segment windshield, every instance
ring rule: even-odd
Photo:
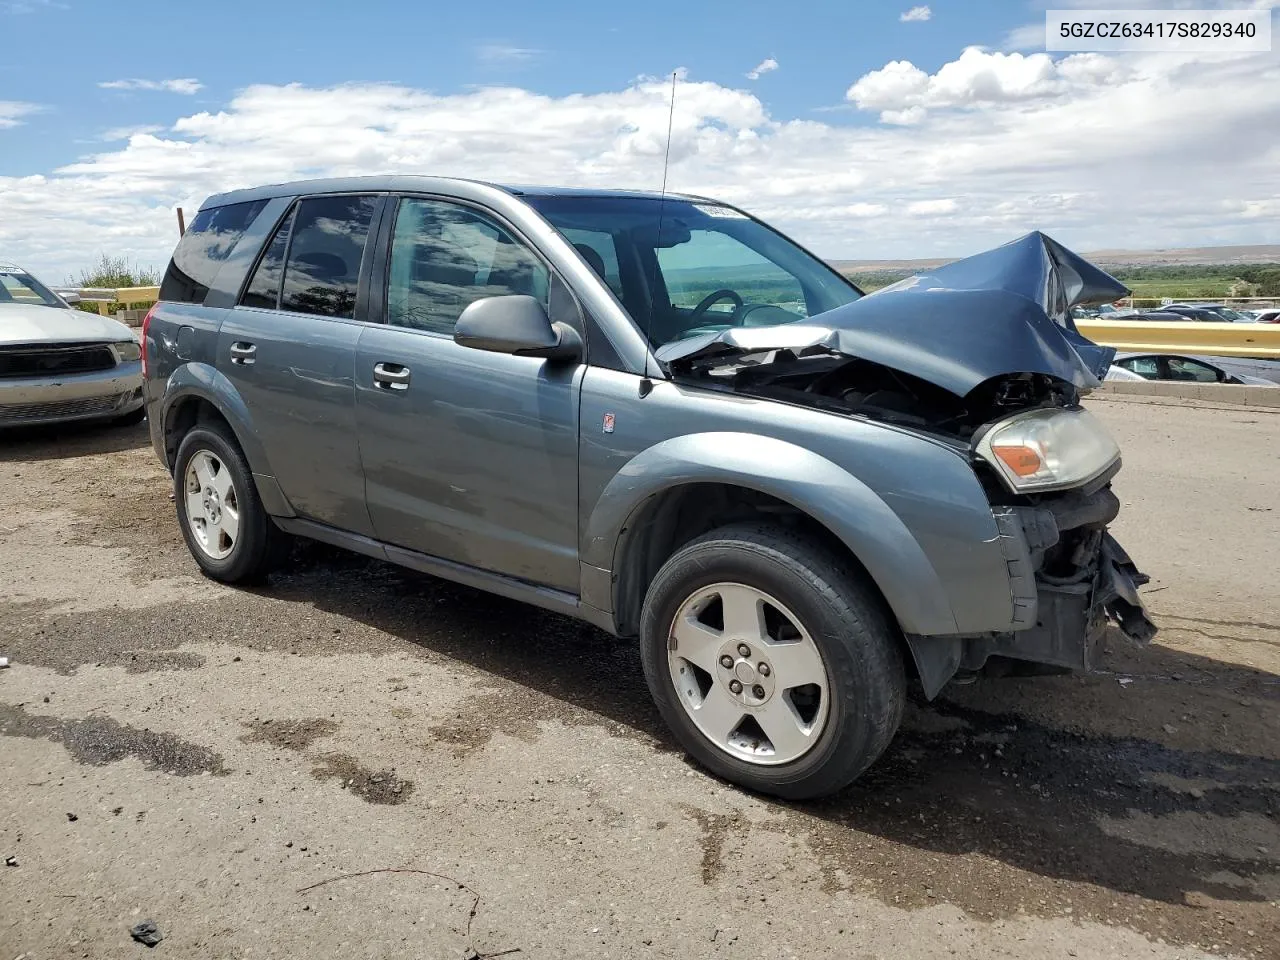
[[[0,304],[11,303],[34,305],[42,305],[61,308],[65,305],[50,291],[28,274],[21,272],[0,269]]]
[[[731,327],[769,326],[800,321],[858,299],[862,294],[840,274],[764,224],[721,204],[673,198],[563,196],[528,197],[524,198],[576,247],[583,258],[595,269],[654,347],[696,334],[722,331]]]

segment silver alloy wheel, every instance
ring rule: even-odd
[[[671,625],[668,643],[669,672],[679,700],[699,731],[720,749],[739,759],[764,766],[790,763],[807,753],[820,737],[828,719],[829,681],[821,653],[800,620],[772,596],[741,583],[719,583],[698,590],[682,603]]]
[[[189,459],[184,478],[185,504],[188,525],[195,541],[207,556],[220,561],[230,555],[238,539],[240,520],[238,495],[229,470],[217,455],[207,450],[199,450]]]

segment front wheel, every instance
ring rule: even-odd
[[[647,593],[642,616],[642,656],[648,684],[662,715],[685,749],[712,772],[750,789],[792,800],[829,795],[850,783],[882,753],[896,732],[904,708],[906,681],[895,629],[877,593],[836,554],[796,532],[766,525],[738,524],[707,533],[676,552],[660,569]]]
[[[200,424],[187,433],[179,446],[174,467],[174,497],[179,523],[190,552],[206,575],[226,583],[258,582],[285,557],[291,538],[277,527],[263,507],[247,461],[230,431],[219,424]]]

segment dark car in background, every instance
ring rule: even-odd
[[[1185,304],[1180,303],[1160,306],[1159,311],[1163,313],[1173,313],[1200,322],[1253,322],[1252,318],[1238,312],[1222,304]]]

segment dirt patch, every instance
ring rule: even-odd
[[[244,725],[251,731],[238,739],[245,743],[267,743],[280,748],[298,751],[306,751],[316,740],[332,736],[337,730],[339,725],[334,721],[326,719],[294,720],[283,720],[268,719]]]
[[[697,808],[686,806],[684,811],[698,823],[700,830],[699,844],[701,849],[701,862],[700,866],[702,883],[707,886],[718,879],[724,868],[724,852],[725,844],[731,830],[746,827],[738,815],[713,814]]]
[[[172,603],[130,610],[127,629],[123,629],[120,610],[51,614],[47,602],[0,604],[0,648],[15,663],[36,665],[71,675],[82,665],[134,667],[151,656],[158,669],[182,668],[184,655],[163,653],[191,643],[218,644],[261,652],[281,652],[303,655],[328,655],[347,652],[387,652],[406,648],[378,630],[356,623],[334,629],[331,619],[308,604],[283,603],[271,596],[269,587],[265,592],[234,591],[197,603]]]
[[[45,715],[30,714],[20,705],[0,704],[0,735],[33,739],[44,739],[60,743],[75,760],[84,764],[99,766],[135,757],[148,769],[180,776],[191,776],[204,773],[223,775],[229,773],[220,756],[210,749],[181,739],[171,734],[139,729],[119,723],[111,718],[92,716],[82,719],[66,720]]]
[[[338,779],[342,787],[369,803],[384,805],[396,805],[404,803],[412,793],[414,788],[413,782],[398,777],[393,769],[376,771],[371,771],[361,766],[355,758],[342,753],[328,753],[319,758],[320,762],[310,773],[319,781]]]
[[[130,654],[125,665],[127,672],[132,673],[199,669],[205,665],[206,658],[196,653],[179,651],[138,651]]]
[[[996,716],[943,703],[928,709],[957,724],[908,725],[886,755],[849,790],[827,801],[789,809],[786,830],[805,833],[824,868],[827,888],[871,893],[899,907],[918,908],[946,901],[986,920],[1023,914],[1124,923],[1154,938],[1252,954],[1280,942],[1280,914],[1270,901],[1280,897],[1280,761],[1236,754],[1184,751],[1143,739],[1088,736],[1052,729],[1016,716]],[[1191,824],[1212,842],[1188,844],[1183,836]],[[1190,905],[1213,902],[1212,911]]]

